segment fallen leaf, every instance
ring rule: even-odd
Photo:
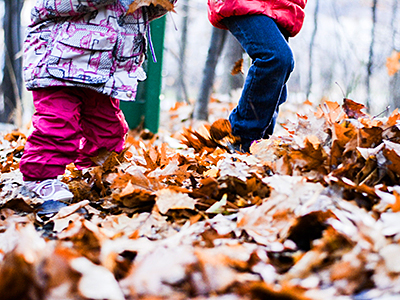
[[[317,118],[320,118],[325,117],[328,122],[332,124],[341,120],[340,119],[339,117],[343,118],[341,109],[340,105],[336,102],[329,101],[325,101],[324,103],[318,106],[318,110],[315,114]]]
[[[111,272],[105,268],[94,264],[87,259],[83,257],[79,257],[71,260],[70,263],[71,267],[76,271],[82,274],[82,276],[79,282],[78,287],[80,294],[86,298],[95,299],[124,300],[125,298],[118,283]]]
[[[344,111],[347,115],[349,118],[353,118],[357,119],[358,118],[365,117],[366,115],[365,113],[361,112],[362,109],[366,109],[365,105],[358,103],[350,99],[345,98],[344,100],[343,107]]]
[[[171,189],[163,189],[156,192],[156,204],[159,210],[162,214],[166,214],[169,210],[174,209],[191,209],[191,210],[195,209],[195,200],[187,195],[183,193],[179,193]]]
[[[394,51],[393,51],[390,57],[387,58],[386,65],[389,76],[392,76],[397,73],[400,69],[400,52]]]
[[[385,264],[385,265],[389,272],[398,273],[400,273],[400,257],[398,254],[400,250],[400,245],[396,244],[391,244],[386,246],[379,251],[379,254],[383,257]]]
[[[148,6],[152,5],[156,6],[158,5],[162,7],[168,11],[174,11],[174,6],[170,1],[166,0],[134,0],[129,6],[127,13],[130,14],[134,13],[137,9],[144,6]]]
[[[224,194],[220,201],[215,202],[212,206],[205,211],[207,213],[222,213],[224,210],[224,208],[227,204],[227,196],[228,195]]]
[[[400,194],[396,191],[393,192],[393,193],[395,197],[395,202],[393,203],[388,204],[388,207],[391,208],[392,211],[395,212],[395,213],[400,211]]]
[[[212,124],[209,131],[212,138],[216,140],[220,140],[227,136],[231,135],[231,133],[232,131],[230,122],[226,119],[219,119],[212,123]]]
[[[231,75],[236,76],[234,75],[240,74],[238,73],[244,74],[243,65],[243,58],[239,59],[239,60],[235,62],[234,66],[231,71]]]
[[[57,214],[49,220],[54,220],[64,218],[69,216],[77,211],[82,208],[89,204],[89,200],[83,200],[83,201],[61,208]]]

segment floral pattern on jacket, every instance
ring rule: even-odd
[[[126,14],[126,8],[117,0],[37,0],[31,14],[32,24],[28,27],[24,47],[24,76],[26,84],[28,90],[53,86],[76,86],[87,87],[121,100],[134,100],[136,95],[137,82],[145,79],[146,75],[141,67],[144,60],[147,45],[146,36],[150,20],[165,14],[162,9],[153,7],[146,7],[139,9],[134,14]]]

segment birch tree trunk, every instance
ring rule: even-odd
[[[198,120],[207,120],[209,114],[208,109],[208,105],[209,101],[212,91],[215,75],[215,69],[220,55],[222,51],[225,39],[228,31],[227,30],[219,29],[213,26],[211,39],[207,57],[203,73],[203,77],[198,99],[197,100],[195,106],[193,117]]]
[[[182,15],[183,13],[182,19],[181,34],[179,54],[179,69],[178,96],[177,94],[178,101],[185,101],[189,104],[189,99],[186,86],[185,80],[186,70],[185,72],[186,60],[187,36],[188,31],[189,9],[189,0],[183,0],[181,4],[182,6]]]
[[[312,71],[313,67],[313,53],[315,41],[316,36],[318,28],[318,22],[319,4],[319,0],[316,0],[313,18],[314,18],[314,26],[313,31],[311,36],[309,54],[309,64],[308,77],[308,81],[306,93],[306,99],[309,99],[311,92],[313,80],[313,75]]]
[[[243,87],[244,81],[244,75],[240,73],[235,75],[231,75],[231,71],[237,61],[243,57],[244,51],[242,47],[235,37],[232,34],[228,33],[225,42],[224,50],[225,56],[223,57],[224,73],[222,80],[221,88],[220,88],[219,92],[225,94],[229,94],[233,90],[238,89]]]
[[[20,15],[23,4],[23,0],[4,0],[4,6],[5,10],[3,22],[4,36],[4,60],[3,79],[1,87],[3,95],[3,109],[0,113],[0,122],[11,123],[16,120],[15,113],[21,116],[21,99],[22,77],[22,57],[19,55],[22,47],[21,32],[21,20]],[[15,110],[18,106],[18,111]]]

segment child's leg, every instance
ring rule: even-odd
[[[266,138],[272,133],[274,124],[274,114],[277,114],[279,104],[285,102],[286,98],[285,85],[294,66],[293,55],[286,39],[272,19],[263,15],[248,15],[244,16],[231,17],[224,20],[224,23],[241,44],[244,49],[252,59],[252,65],[249,70],[238,106],[232,112],[229,118],[232,125],[233,134],[239,136],[245,140],[256,140],[262,138]]]
[[[83,103],[81,114],[81,124],[83,135],[83,137],[79,151],[79,156],[75,162],[75,165],[80,169],[95,165],[90,158],[98,155],[98,150],[103,147],[109,151],[121,152],[123,148],[125,135],[128,131],[128,127],[123,114],[119,107],[119,100],[110,97],[91,90],[87,90],[87,96]]]
[[[29,136],[25,146],[24,154],[20,162],[20,169],[25,180],[41,180],[55,178],[65,172],[65,166],[76,159],[79,147],[79,143],[82,137],[79,119],[81,102],[84,95],[79,88],[61,87],[50,87],[33,91],[33,99],[36,111],[32,117],[32,121],[34,129],[33,133]]]

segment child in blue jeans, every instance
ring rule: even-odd
[[[229,116],[233,134],[241,138],[241,141],[233,146],[237,151],[248,152],[252,142],[259,139],[268,138],[273,132],[280,105],[286,101],[287,93],[286,84],[294,67],[293,55],[288,43],[288,38],[296,35],[300,30],[303,23],[306,0],[208,0],[208,16],[211,23],[218,28],[227,29],[235,36],[252,60],[239,103]]]

